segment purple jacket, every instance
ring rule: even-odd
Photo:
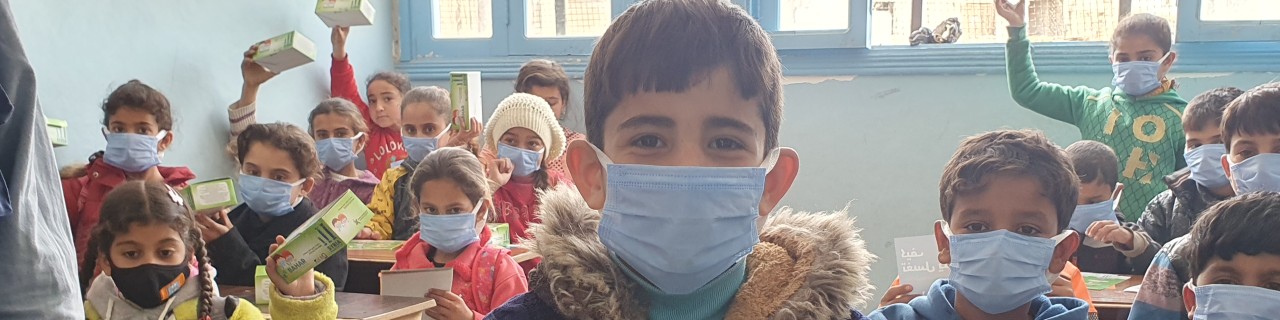
[[[370,200],[374,190],[380,180],[369,171],[364,170],[358,171],[359,177],[344,177],[325,170],[322,177],[316,181],[315,187],[308,196],[317,208],[324,208],[341,196],[349,189],[362,200],[361,201],[367,204]]]

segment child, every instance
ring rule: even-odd
[[[451,267],[454,271],[452,291],[433,290],[426,296],[437,301],[437,306],[426,311],[426,315],[438,320],[455,319],[479,319],[512,298],[529,290],[523,272],[506,249],[485,246],[490,235],[485,223],[492,205],[484,168],[473,153],[459,148],[443,148],[427,156],[418,166],[412,176],[411,188],[414,195],[411,199],[422,231],[414,234],[396,253],[396,262],[392,270]]]
[[[355,104],[363,116],[365,123],[370,129],[368,146],[365,150],[366,166],[379,180],[394,162],[405,160],[407,153],[402,143],[400,128],[401,115],[400,113],[401,99],[410,90],[411,82],[405,74],[387,71],[376,73],[369,78],[366,84],[368,104],[363,101],[358,89],[353,68],[349,61],[345,47],[350,27],[334,27],[331,33],[331,40],[333,47],[331,70],[331,97],[343,98]]]
[[[62,178],[63,192],[75,243],[77,257],[83,258],[87,248],[90,232],[99,222],[99,209],[105,195],[114,188],[129,180],[143,180],[163,183],[182,189],[196,175],[186,167],[170,167],[160,166],[163,155],[172,145],[174,139],[173,118],[169,102],[163,94],[149,86],[136,80],[132,80],[115,89],[103,103],[103,134],[108,142],[105,151],[100,151],[89,157],[89,164],[74,168],[64,168]]]
[[[189,212],[176,192],[162,183],[138,181],[123,183],[107,195],[101,207],[101,223],[94,228],[90,247],[82,266],[81,281],[85,296],[85,318],[94,320],[103,319],[265,319],[259,310],[250,302],[233,296],[219,297],[214,295],[213,272],[199,231]],[[275,289],[270,296],[273,318],[321,319],[337,317],[337,307],[334,300],[334,286],[328,277],[308,271],[292,283],[286,283],[276,270],[273,258],[266,269]],[[104,271],[94,278],[92,271],[96,267]]]
[[[1280,310],[1280,233],[1274,232],[1280,225],[1280,193],[1270,192],[1257,192],[1243,195],[1214,205],[1197,221],[1190,234],[1188,250],[1192,280],[1183,287],[1183,300],[1188,310],[1187,314],[1195,319],[1274,319]]]
[[[369,140],[367,126],[361,119],[360,115],[353,103],[341,98],[330,98],[321,102],[311,111],[308,122],[312,137],[317,141],[316,148],[325,169],[309,195],[315,206],[322,208],[328,205],[349,190],[356,194],[363,202],[368,203],[379,180],[370,171],[356,169],[355,162],[356,154],[366,147]],[[261,85],[275,75],[250,59],[257,51],[256,45],[247,51],[241,65],[243,81],[241,98],[230,106],[228,110],[229,120],[231,124],[231,142],[228,147],[234,158],[235,142],[236,138],[247,126],[256,122],[256,95]]]
[[[1130,239],[1127,246],[1121,246],[1122,239],[1109,243],[1103,234],[1133,225],[1130,223],[1120,224],[1124,217],[1116,213],[1115,209],[1123,194],[1124,186],[1118,182],[1118,163],[1117,156],[1111,148],[1097,141],[1081,140],[1068,146],[1065,151],[1079,182],[1079,197],[1068,227],[1080,234],[1083,241],[1077,252],[1076,264],[1085,272],[1117,274],[1142,274],[1156,250],[1146,250],[1146,247],[1134,248]],[[1097,238],[1090,238],[1083,235],[1097,235]],[[1134,266],[1140,266],[1141,270],[1135,270]]]
[[[534,226],[529,244],[545,259],[530,275],[530,290],[488,315],[493,319],[761,319],[771,317],[801,319],[863,319],[856,309],[869,295],[867,274],[871,258],[846,212],[811,214],[784,209],[770,215],[790,187],[799,169],[799,157],[793,149],[779,147],[778,135],[782,112],[781,66],[769,36],[746,11],[724,0],[657,0],[637,3],[618,17],[599,40],[587,67],[584,102],[588,140],[571,143],[565,160],[578,188],[563,187],[543,194],[541,224]]]
[[[1225,145],[1226,154],[1220,161],[1235,193],[1240,195],[1258,191],[1280,191],[1280,83],[1268,83],[1247,91],[1231,102],[1223,113],[1221,124],[1222,141]],[[1129,319],[1186,319],[1187,309],[1183,306],[1182,287],[1191,280],[1190,261],[1187,256],[1187,248],[1196,245],[1183,236],[1169,241],[1157,253],[1145,275]]]
[[[412,217],[417,216],[414,212],[413,194],[409,185],[411,173],[425,157],[439,147],[462,146],[474,150],[474,138],[479,135],[481,124],[477,121],[472,119],[472,131],[451,130],[451,111],[449,93],[443,89],[433,86],[414,88],[407,93],[402,101],[400,112],[403,116],[402,134],[405,148],[410,156],[385,172],[374,193],[373,199],[369,203],[369,207],[375,214],[369,225],[357,236],[361,239],[384,239],[407,240],[417,231],[418,224],[412,222]]]
[[[1079,236],[1068,228],[1078,195],[1078,183],[1063,152],[1038,131],[1016,131],[1006,130],[985,133],[964,140],[945,168],[939,185],[943,219],[935,224],[935,233],[939,248],[939,262],[951,266],[951,278],[936,281],[925,295],[906,304],[897,304],[879,309],[868,316],[875,319],[1087,319],[1090,305],[1077,298],[1046,297],[1056,276],[1061,273],[1079,244]]]
[[[566,141],[584,140],[585,136],[580,133],[571,130],[563,125],[570,103],[570,81],[568,76],[560,65],[554,61],[542,59],[534,59],[524,64],[520,69],[515,87],[516,92],[533,94],[542,98],[550,105],[557,120],[561,121],[566,137]],[[560,156],[548,163],[547,170],[553,174],[557,174],[565,178],[565,182],[572,183],[564,162],[564,157]]]
[[[283,123],[251,124],[238,135],[236,145],[240,171],[236,189],[243,204],[231,210],[197,214],[203,239],[208,243],[211,262],[218,271],[217,282],[230,285],[253,286],[256,267],[268,260],[269,247],[280,236],[288,235],[317,212],[317,208],[306,196],[316,185],[315,179],[321,169],[311,137],[298,127]],[[347,272],[346,249],[342,250],[319,264],[316,269],[332,278],[336,290],[341,291],[345,283]]]
[[[1126,186],[1125,198],[1119,200],[1119,210],[1127,221],[1137,221],[1148,201],[1167,187],[1158,179],[1186,166],[1181,150],[1185,140],[1179,118],[1186,103],[1177,93],[1175,81],[1165,78],[1178,55],[1171,51],[1171,31],[1167,21],[1151,14],[1138,14],[1127,17],[1120,22],[1111,40],[1110,57],[1115,75],[1113,82],[1115,88],[1094,89],[1085,87],[1071,87],[1040,81],[1032,62],[1026,24],[1026,8],[1028,1],[1020,1],[1015,8],[1006,0],[996,0],[998,13],[1009,21],[1010,40],[1007,45],[1007,72],[1013,99],[1022,106],[1043,115],[1077,126],[1084,140],[1102,141],[1116,152],[1120,161],[1119,181]]]
[[[549,160],[560,157],[565,148],[565,134],[555,119],[551,109],[544,99],[529,94],[515,93],[501,101],[486,125],[483,137],[486,147],[484,158],[488,159],[488,176],[494,187],[495,222],[509,224],[510,244],[518,244],[531,237],[528,231],[529,226],[541,221],[538,216],[538,192],[546,191],[564,182],[565,178],[557,173],[550,172],[545,168]],[[535,259],[522,264],[527,271],[537,264],[539,260]]]
[[[1199,95],[1190,102],[1183,116],[1182,124],[1187,137],[1185,156],[1190,166],[1164,178],[1169,189],[1156,196],[1138,221],[1135,229],[1132,225],[1122,226],[1113,222],[1101,222],[1093,226],[1088,234],[1092,239],[1109,244],[1132,259],[1133,273],[1143,272],[1164,243],[1186,234],[1200,213],[1212,204],[1234,195],[1220,162],[1221,156],[1225,154],[1225,147],[1222,143],[1220,125],[1223,109],[1243,92],[1235,88],[1218,88]]]

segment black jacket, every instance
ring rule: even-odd
[[[275,243],[276,235],[287,236],[300,226],[318,211],[309,199],[304,199],[290,213],[264,221],[258,213],[254,212],[245,205],[241,205],[232,210],[228,215],[234,227],[230,232],[208,244],[208,253],[212,265],[217,269],[216,282],[224,285],[253,286],[257,266],[265,264],[269,246]],[[336,291],[341,291],[345,284],[348,270],[347,252],[345,248],[321,263],[314,270],[329,276],[333,281]]]

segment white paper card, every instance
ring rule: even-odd
[[[934,235],[898,238],[894,240],[899,273],[900,284],[907,284],[913,287],[911,294],[924,294],[935,281],[949,277],[949,266],[938,262],[938,250]]]
[[[380,295],[419,298],[424,297],[430,289],[451,290],[453,275],[453,268],[435,268],[429,269],[383,271],[379,274],[381,286],[381,291]]]

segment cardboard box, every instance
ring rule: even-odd
[[[355,194],[348,190],[344,195],[306,221],[288,236],[284,244],[270,255],[280,257],[278,268],[279,274],[288,282],[294,281],[307,271],[346,247],[347,243],[351,241],[372,218],[373,214]]]
[[[315,44],[310,40],[297,31],[293,31],[262,41],[258,43],[258,51],[253,57],[254,61],[273,72],[278,73],[315,61],[316,53]]]
[[[451,291],[453,275],[453,268],[433,268],[429,269],[403,270],[391,270],[379,272],[380,285],[381,291],[379,295],[418,298],[423,297],[431,289],[437,289]]]
[[[221,209],[235,206],[239,204],[234,181],[230,178],[223,178],[191,184],[181,192],[189,207],[198,212],[217,209]]]
[[[483,123],[482,114],[481,85],[480,72],[450,72],[450,81],[451,109],[461,115],[461,119],[474,119]],[[471,130],[471,121],[462,121],[453,123],[454,129]]]
[[[489,240],[488,245],[492,247],[506,248],[510,248],[510,240],[509,225],[506,223],[489,223],[487,225],[491,232],[491,236]]]
[[[260,265],[256,267],[255,276],[255,299],[254,303],[260,305],[269,305],[270,299],[270,293],[272,289],[272,283],[266,273],[266,265]]]
[[[372,25],[375,17],[375,10],[372,4],[367,0],[318,0],[315,11],[317,15],[327,26],[331,28],[339,26],[355,26]]]

